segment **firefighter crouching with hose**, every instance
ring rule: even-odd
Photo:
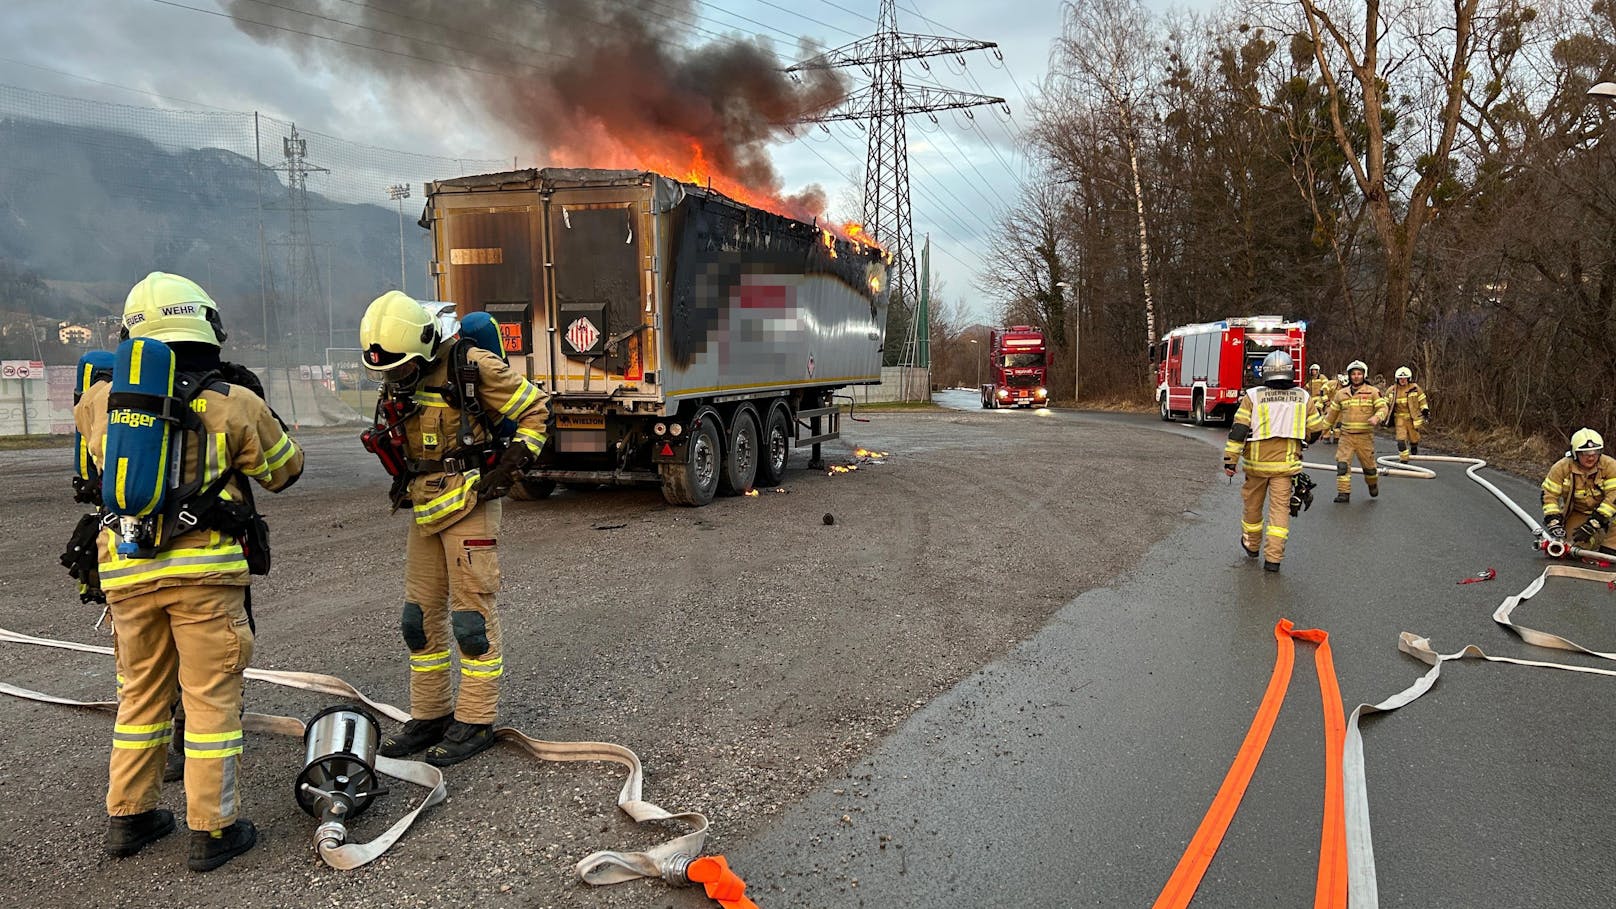
[[[1553,539],[1565,540],[1570,533],[1573,544],[1581,548],[1613,550],[1605,544],[1611,541],[1611,530],[1616,514],[1616,459],[1603,454],[1603,440],[1598,432],[1584,427],[1572,435],[1570,451],[1552,467],[1541,485],[1546,528]]]
[[[539,456],[546,439],[548,394],[509,367],[499,355],[475,346],[466,338],[443,339],[434,317],[414,299],[393,290],[371,302],[359,326],[365,367],[384,375],[373,426],[362,439],[393,477],[392,506],[411,508],[412,520],[406,542],[402,635],[409,652],[410,719],[402,729],[385,737],[379,751],[388,757],[403,757],[425,750],[428,763],[447,767],[491,747],[503,661],[500,624],[495,601],[500,582],[497,548],[502,498],[521,477],[520,470]],[[459,699],[451,691],[451,632],[460,659]]]
[[[1333,502],[1346,503],[1350,501],[1351,479],[1351,459],[1356,456],[1361,467],[1371,497],[1379,496],[1378,473],[1374,452],[1374,428],[1383,424],[1387,416],[1387,402],[1375,386],[1367,383],[1367,365],[1357,359],[1347,365],[1347,384],[1335,392],[1325,412],[1325,422],[1331,431],[1340,430],[1337,452],[1337,495]]]
[[[1251,558],[1258,557],[1260,543],[1265,571],[1278,572],[1283,557],[1292,515],[1311,504],[1312,480],[1302,473],[1301,452],[1305,442],[1317,441],[1325,423],[1311,406],[1308,392],[1295,386],[1293,359],[1284,351],[1271,351],[1264,360],[1260,368],[1264,386],[1248,390],[1235,414],[1224,452],[1223,469],[1231,479],[1243,459],[1246,477],[1242,490],[1243,504],[1241,548]]]
[[[177,692],[184,705],[184,786],[191,839],[187,865],[194,871],[211,871],[255,845],[253,822],[239,817],[238,766],[243,747],[242,716],[243,673],[254,652],[248,593],[251,574],[268,571],[267,531],[255,511],[247,477],[272,492],[287,489],[302,474],[303,454],[261,396],[250,389],[257,379],[218,358],[225,335],[215,302],[194,281],[156,271],[134,286],[126,300],[122,323],[127,339],[120,346],[112,382],[94,382],[74,408],[75,424],[103,479],[103,510],[96,566],[115,630],[117,671],[123,681],[114,730],[109,772],[107,853],[119,857],[132,855],[176,829],[172,812],[157,807],[168,744],[175,734],[172,712]]]

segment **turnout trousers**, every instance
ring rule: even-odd
[[[1416,427],[1412,418],[1399,415],[1395,419],[1395,435],[1400,461],[1406,463],[1410,460],[1411,448],[1416,451],[1421,438],[1418,427]]]
[[[500,585],[497,544],[501,515],[500,501],[479,502],[464,518],[433,534],[411,524],[406,551],[405,598],[400,627],[409,652],[411,716],[417,719],[433,719],[452,713],[463,724],[488,724],[495,721],[502,668],[501,632],[495,600]],[[451,689],[451,636],[458,655],[460,680],[458,701]]]
[[[122,599],[110,605],[116,639],[115,658],[122,682],[110,761],[107,811],[112,817],[139,814],[157,807],[167,750],[173,735],[176,688],[184,709],[183,740],[185,759],[186,824],[193,830],[214,831],[234,824],[238,811],[238,766],[243,747],[242,714],[243,674],[252,656],[254,641],[245,610],[246,587],[193,584],[161,588]]]
[[[1356,456],[1368,487],[1372,490],[1378,489],[1378,469],[1376,465],[1374,451],[1374,436],[1372,432],[1352,432],[1342,431],[1336,450],[1337,462],[1337,490],[1341,493],[1351,493],[1351,460]]]
[[[1294,477],[1290,476],[1253,476],[1247,473],[1242,489],[1243,510],[1242,521],[1242,542],[1248,550],[1256,550],[1261,542],[1264,561],[1277,563],[1282,560],[1289,532],[1290,506]],[[1266,505],[1266,532],[1264,510]]]

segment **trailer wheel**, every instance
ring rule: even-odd
[[[761,457],[758,464],[756,481],[759,486],[777,486],[782,480],[788,465],[793,438],[791,421],[785,405],[777,404],[769,409],[761,442]]]
[[[685,459],[679,463],[659,465],[662,492],[666,501],[673,505],[693,507],[703,506],[711,502],[717,490],[722,460],[719,419],[716,412],[709,408],[697,413],[685,447]]]
[[[1204,401],[1204,397],[1198,393],[1194,396],[1192,408],[1192,423],[1197,426],[1202,426],[1206,425],[1206,419]]]
[[[557,483],[552,480],[524,478],[514,486],[511,497],[517,500],[543,500],[553,494],[557,487]]]
[[[722,468],[720,472],[718,493],[727,496],[739,495],[752,488],[756,480],[760,458],[758,425],[756,413],[751,407],[742,407],[733,414],[725,439]]]

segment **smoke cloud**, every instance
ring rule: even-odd
[[[681,179],[712,179],[715,188],[759,204],[771,202],[797,216],[823,212],[824,198],[818,187],[786,197],[767,149],[806,113],[834,104],[846,93],[844,81],[833,71],[806,72],[800,83],[781,71],[785,64],[767,41],[736,36],[683,46],[696,11],[691,0],[278,0],[274,7],[250,0],[226,0],[224,7],[242,31],[262,43],[290,47],[309,60],[340,68],[353,67],[384,77],[395,93],[429,93],[450,102],[443,114],[443,128],[454,129],[456,110],[469,106],[525,144],[524,153],[549,164],[592,167],[647,167]],[[326,39],[294,33],[314,31]]]

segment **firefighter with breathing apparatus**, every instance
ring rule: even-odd
[[[448,339],[426,307],[399,291],[390,291],[372,302],[361,320],[360,337],[364,366],[384,377],[373,424],[361,439],[393,477],[392,506],[410,508],[412,517],[406,543],[402,635],[409,652],[411,720],[383,740],[379,753],[398,758],[426,750],[425,759],[438,767],[457,763],[491,746],[503,660],[500,624],[495,602],[501,580],[497,550],[502,498],[522,477],[521,470],[535,460],[545,445],[549,395],[509,366],[499,354],[475,345],[465,334]],[[451,690],[451,635],[458,653],[460,677],[458,699]]]
[[[248,479],[273,492],[287,489],[302,473],[303,453],[256,389],[256,376],[219,358],[225,336],[216,303],[194,281],[154,271],[129,291],[122,319],[126,338],[118,348],[110,382],[91,383],[74,408],[75,424],[101,478],[101,511],[94,567],[113,622],[117,670],[123,681],[113,735],[107,803],[110,820],[104,849],[113,856],[130,856],[176,829],[173,813],[158,806],[166,749],[176,732],[171,712],[177,696],[184,702],[184,782],[187,822],[192,832],[188,864],[193,871],[211,871],[253,846],[257,834],[252,822],[239,816],[238,765],[243,748],[242,713],[243,673],[253,653],[249,576],[268,572],[268,531],[256,511]]]
[[[1564,541],[1570,533],[1572,543],[1580,548],[1612,550],[1606,546],[1616,514],[1616,458],[1603,454],[1603,441],[1600,434],[1589,428],[1582,428],[1572,435],[1570,451],[1552,467],[1541,485],[1546,529],[1552,538]]]
[[[1313,482],[1302,472],[1301,453],[1305,444],[1316,440],[1323,428],[1323,420],[1311,406],[1309,392],[1296,386],[1294,362],[1288,353],[1276,350],[1268,354],[1260,367],[1264,385],[1247,390],[1234,417],[1223,456],[1223,469],[1231,479],[1243,460],[1246,478],[1242,488],[1243,507],[1240,546],[1251,559],[1263,555],[1265,571],[1278,572],[1283,557],[1292,515],[1311,505]]]
[[[1351,460],[1355,455],[1361,467],[1371,497],[1379,496],[1378,471],[1374,455],[1374,428],[1383,424],[1387,416],[1387,402],[1375,386],[1367,383],[1367,365],[1357,359],[1347,365],[1346,385],[1335,392],[1325,412],[1325,422],[1332,431],[1339,430],[1340,434],[1337,449],[1337,504],[1350,502],[1351,476]]]
[[[1419,454],[1420,432],[1429,418],[1429,407],[1426,393],[1413,379],[1412,369],[1405,366],[1397,369],[1394,375],[1395,384],[1390,391],[1389,410],[1395,422],[1395,436],[1401,463],[1408,463],[1411,456]]]

